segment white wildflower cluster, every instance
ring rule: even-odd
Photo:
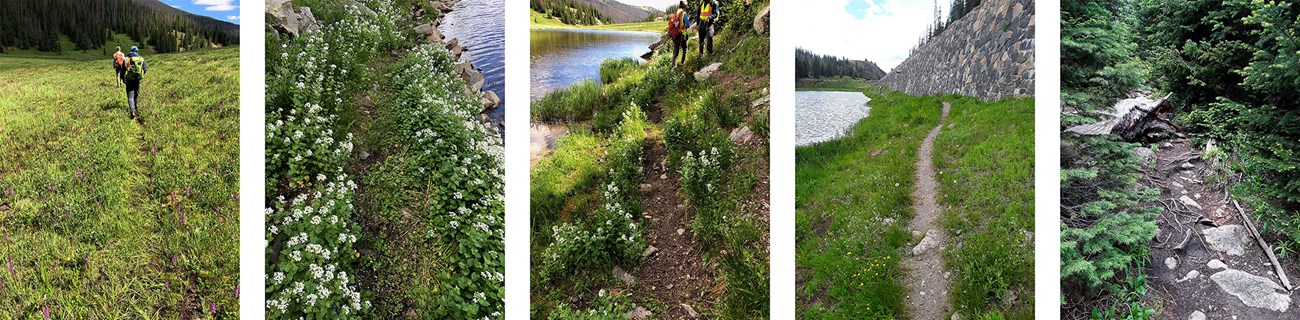
[[[503,149],[499,135],[492,124],[479,120],[478,113],[482,108],[479,99],[466,94],[462,79],[453,73],[454,56],[441,47],[423,45],[411,50],[395,69],[403,71],[393,74],[393,85],[399,89],[394,96],[396,127],[412,144],[412,176],[437,181],[436,188],[425,191],[438,197],[430,211],[432,226],[427,232],[428,236],[458,249],[448,257],[450,264],[463,267],[445,275],[445,284],[455,287],[442,290],[445,294],[460,292],[459,296],[441,300],[448,305],[437,306],[454,310],[476,310],[463,318],[500,318],[504,308],[503,268],[504,264],[504,218]]]
[[[323,300],[333,301],[329,304],[337,309],[328,311],[346,315],[363,310],[368,305],[340,265],[347,266],[350,259],[355,253],[352,248],[357,239],[346,219],[338,219],[347,216],[353,211],[351,200],[357,186],[339,167],[334,179],[323,178],[315,190],[301,193],[291,198],[280,196],[273,200],[273,207],[266,209],[268,221],[268,259],[278,261],[267,276],[267,314],[291,317],[299,316],[321,311],[315,308]]]
[[[642,143],[644,139],[644,119],[638,108],[634,104],[631,111],[626,113],[618,131],[623,136],[614,138],[606,152],[603,165],[607,166],[607,175],[601,189],[602,206],[592,214],[575,223],[565,223],[552,227],[552,243],[543,250],[541,272],[546,277],[577,269],[613,264],[631,264],[639,261],[647,243],[637,219],[640,215],[640,203],[634,193],[643,176],[639,169],[642,161]]]
[[[715,146],[706,151],[699,152],[698,156],[693,152],[689,151],[681,160],[681,165],[678,171],[681,175],[681,182],[684,192],[692,205],[698,206],[707,204],[716,201],[720,196],[724,171],[724,167],[730,164],[733,152],[729,145],[725,145],[725,149],[721,150]]]
[[[328,21],[318,30],[304,32],[297,37],[281,37],[270,39],[267,61],[267,168],[268,176],[287,177],[290,190],[268,201],[266,237],[268,241],[267,314],[275,318],[358,318],[371,303],[362,300],[349,273],[357,253],[351,248],[357,241],[356,226],[349,225],[349,217],[353,210],[352,198],[357,186],[341,168],[354,148],[352,134],[341,132],[340,111],[349,108],[358,92],[373,89],[365,85],[366,63],[391,50],[404,40],[397,23],[404,18],[390,0],[358,0],[346,6],[340,21]]]

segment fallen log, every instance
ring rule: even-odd
[[[1233,203],[1251,234],[1269,258],[1279,277],[1285,290],[1292,291],[1293,289],[1286,274],[1284,269],[1274,254],[1272,249],[1262,238],[1260,234],[1251,221],[1247,216],[1236,200],[1234,198]]]
[[[1155,101],[1145,97],[1139,97],[1119,100],[1108,115],[1116,118],[1090,124],[1080,125],[1068,128],[1063,132],[1084,135],[1099,135],[1116,134],[1126,141],[1138,141],[1148,137],[1154,133],[1165,131],[1174,132],[1182,130],[1163,116],[1172,112],[1172,106],[1167,102],[1171,94],[1165,96]]]

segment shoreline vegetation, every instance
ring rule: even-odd
[[[530,11],[530,31],[547,30],[586,30],[619,31],[652,32],[660,33],[665,31],[667,22],[663,21],[633,22],[629,23],[590,25],[582,25],[568,24],[564,23],[559,20],[536,11]]]
[[[270,319],[324,316],[346,318],[440,318],[463,319],[500,318],[504,311],[504,151],[498,125],[483,116],[495,103],[494,94],[481,90],[483,77],[471,63],[460,59],[461,48],[456,39],[443,39],[437,25],[457,0],[345,0],[272,1],[267,11],[281,17],[267,39],[267,249],[267,314]],[[311,8],[314,19],[305,24],[299,5]]]
[[[942,252],[952,285],[949,289],[953,310],[964,318],[995,318],[1028,319],[1033,318],[1033,211],[1033,97],[1011,98],[989,103],[958,95],[912,96],[859,80],[842,78],[798,82],[797,90],[862,92],[870,97],[871,114],[861,120],[842,138],[796,148],[796,313],[806,318],[906,318],[903,259],[908,259],[923,235],[908,233],[908,222],[914,215],[911,207],[918,149],[925,135],[938,121],[943,102],[952,104],[947,121],[934,143],[933,159],[939,185],[939,204],[943,209],[937,221],[950,237]]]
[[[753,28],[754,17],[768,3],[761,1],[746,7],[738,3],[728,11],[733,20],[719,21],[714,55],[699,56],[697,42],[691,42],[684,66],[672,67],[670,46],[659,46],[647,62],[629,58],[604,60],[598,78],[551,92],[531,104],[533,123],[568,126],[568,133],[530,170],[531,244],[531,316],[535,318],[576,319],[620,317],[677,319],[694,317],[744,319],[767,317],[769,313],[768,198],[768,112],[769,36]],[[711,72],[695,72],[716,63]],[[658,33],[667,22],[654,22]]]

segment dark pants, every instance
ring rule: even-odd
[[[709,55],[713,55],[713,36],[714,32],[713,27],[713,23],[706,20],[703,20],[698,28],[700,41],[700,53],[703,54],[706,52],[706,47]]]
[[[140,90],[140,80],[124,79],[126,89],[126,93],[129,107],[129,111],[132,116],[138,115],[137,106],[139,90]]]
[[[120,67],[115,67],[115,70],[118,78],[119,84],[125,80],[124,77],[126,70],[126,68]]]
[[[679,33],[678,35],[669,37],[672,39],[673,45],[673,57],[671,61],[675,64],[677,63],[677,58],[680,50],[681,56],[681,63],[685,63],[686,59],[687,47],[687,43],[686,38],[684,33]]]

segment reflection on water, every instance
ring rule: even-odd
[[[796,91],[796,145],[801,146],[829,140],[841,137],[848,130],[852,129],[857,122],[868,115],[870,108],[866,105],[871,99],[859,92]]]
[[[533,124],[530,127],[530,168],[534,167],[542,157],[549,155],[552,150],[556,147],[559,139],[568,132],[567,126],[559,125]]]
[[[583,30],[535,30],[530,32],[530,72],[531,84],[530,99],[535,100],[549,92],[573,85],[587,79],[599,80],[599,65],[606,59],[630,57],[639,59],[639,56],[649,51],[648,46],[660,39],[660,33],[617,31]]]
[[[505,0],[470,0],[457,2],[450,13],[445,17],[439,28],[448,39],[457,38],[460,44],[470,49],[462,55],[477,67],[481,68],[485,79],[483,91],[492,90],[502,99],[500,105],[489,113],[489,118],[498,123],[503,121],[506,100],[504,74],[505,67],[504,58],[504,19],[501,9],[504,5]]]

